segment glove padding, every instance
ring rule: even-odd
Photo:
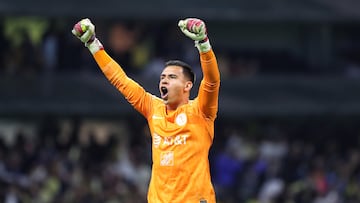
[[[75,24],[72,30],[73,35],[75,35],[79,40],[85,44],[85,45],[90,51],[93,54],[100,50],[101,49],[103,49],[103,46],[100,41],[96,38],[95,31],[95,27],[92,23],[88,18],[86,18],[79,21],[79,22]]]
[[[195,41],[195,46],[198,48],[199,52],[206,52],[210,50],[211,48],[208,37],[207,36],[207,30],[205,24],[202,20],[195,18],[186,18],[188,19],[181,20],[177,23],[182,32],[188,37]]]

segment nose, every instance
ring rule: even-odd
[[[164,78],[162,78],[160,82],[162,83],[160,84],[168,84],[168,80],[165,76]]]

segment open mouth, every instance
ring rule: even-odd
[[[163,99],[167,99],[168,93],[168,89],[165,87],[161,87],[160,90],[161,94],[161,98]]]

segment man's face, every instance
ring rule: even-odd
[[[189,89],[189,83],[191,83],[192,82],[185,78],[182,67],[174,65],[170,65],[172,66],[167,66],[163,71],[160,76],[159,88],[161,95],[161,97],[165,103],[166,104],[177,104],[181,102],[185,99],[184,97],[188,98],[188,94],[185,94],[190,91],[191,87]]]

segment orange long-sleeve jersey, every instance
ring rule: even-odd
[[[148,193],[148,203],[215,203],[215,195],[211,181],[208,157],[208,153],[213,141],[214,133],[214,122],[218,108],[218,98],[220,82],[220,76],[215,55],[212,50],[208,52],[200,54],[200,59],[203,72],[203,78],[200,85],[198,95],[194,100],[191,100],[174,111],[166,111],[166,106],[161,99],[147,92],[137,83],[128,77],[117,62],[114,61],[103,49],[94,54],[94,58],[109,81],[123,94],[130,104],[146,118],[148,122],[152,138],[152,173]]]

